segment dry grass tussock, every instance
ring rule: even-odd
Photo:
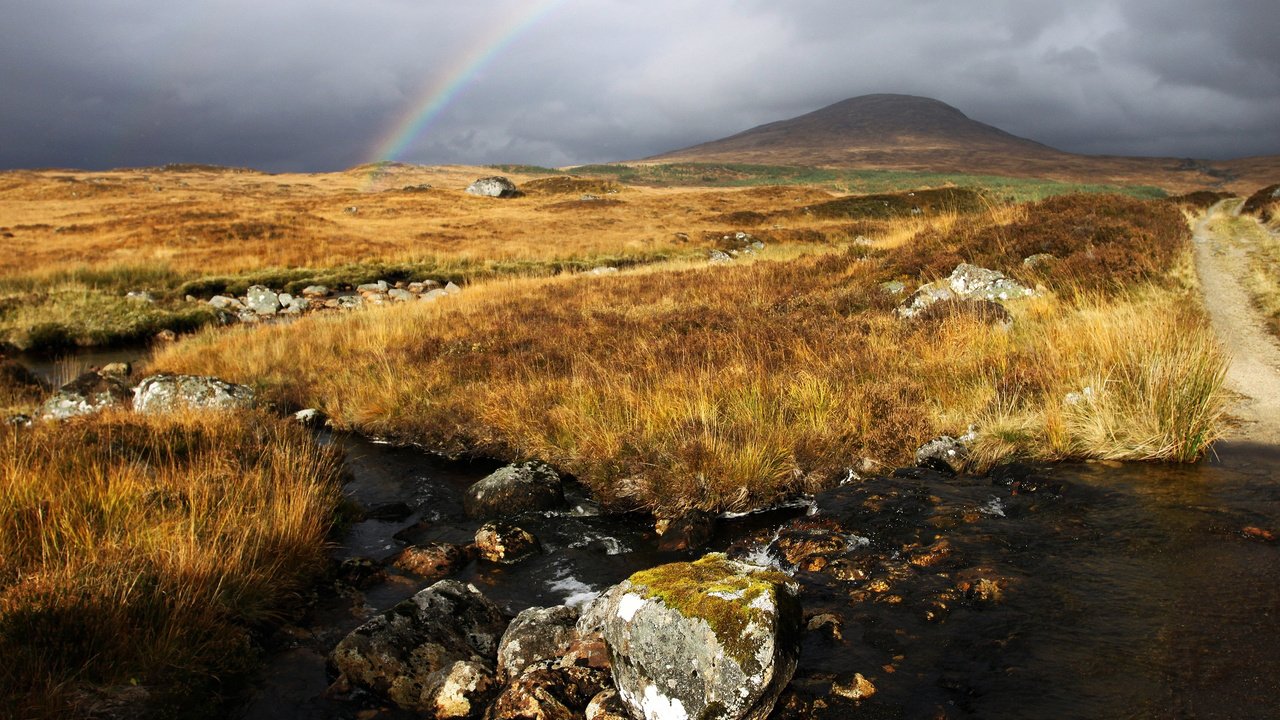
[[[905,462],[918,444],[939,433],[960,433],[973,421],[983,428],[979,465],[1014,456],[1041,458],[1086,457],[1190,460],[1200,455],[1216,434],[1222,360],[1190,294],[1175,278],[1190,236],[1175,207],[1104,197],[1039,203],[1021,211],[947,218],[950,233],[927,226],[897,249],[849,247],[719,267],[700,265],[599,277],[530,279],[482,285],[446,302],[196,337],[155,359],[161,370],[215,373],[257,385],[284,405],[319,405],[342,426],[459,453],[540,458],[576,475],[607,503],[668,513],[690,508],[738,510],[763,505],[791,492],[828,485],[864,456],[889,464]],[[897,299],[878,287],[895,276],[916,284],[947,272],[960,260],[975,260],[1047,286],[1039,298],[1011,305],[1012,330],[973,316],[936,323],[905,323],[893,315]],[[1060,252],[1056,266],[1034,272],[1021,267],[1022,252]],[[1067,393],[1088,395],[1073,403]]]
[[[0,426],[0,655],[0,706],[20,717],[83,717],[114,688],[141,687],[150,690],[150,707],[185,716],[218,713],[207,700],[253,663],[250,634],[278,620],[326,563],[325,539],[339,496],[337,457],[290,423],[257,414],[209,414],[155,418],[120,413],[89,420],[19,429]],[[202,697],[200,708],[182,704],[191,697]]]

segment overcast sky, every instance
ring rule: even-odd
[[[895,92],[934,97],[1007,131],[1074,152],[1216,158],[1280,153],[1280,9],[1274,0],[895,0],[466,0],[0,0],[0,167],[110,167],[192,162],[250,166],[268,170],[334,170],[368,161],[432,88],[466,79],[397,160],[427,163],[529,163],[556,165],[637,158],[717,138],[864,93]],[[532,11],[546,10],[501,44],[501,30]],[[495,46],[486,63],[465,62]]]

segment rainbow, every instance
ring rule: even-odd
[[[396,159],[423,133],[434,119],[473,81],[475,77],[518,37],[565,2],[567,0],[521,0],[522,10],[509,13],[506,18],[477,39],[471,51],[461,54],[452,65],[436,75],[410,107],[375,144],[369,162],[376,163]]]

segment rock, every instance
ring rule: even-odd
[[[698,549],[710,542],[714,533],[715,525],[715,517],[708,513],[694,511],[673,519],[660,519],[654,524],[659,536],[658,546],[659,550],[671,552]]]
[[[505,198],[517,197],[520,193],[515,184],[506,178],[498,176],[478,179],[466,188],[465,193],[484,197]]]
[[[170,329],[164,329],[155,334],[152,339],[154,343],[171,343],[177,341],[177,336],[176,332]]]
[[[515,564],[541,551],[540,543],[534,536],[521,528],[503,521],[492,521],[481,527],[475,535],[475,543],[481,558],[493,562],[503,564]]]
[[[311,302],[308,298],[294,297],[285,306],[281,312],[292,314],[300,314],[310,307]]]
[[[345,295],[337,298],[337,305],[340,309],[349,310],[353,310],[361,308],[364,304],[364,299],[358,295]]]
[[[295,421],[304,426],[309,428],[316,429],[325,426],[328,420],[324,413],[317,409],[312,408],[308,408],[299,411],[294,414]]]
[[[634,718],[698,718],[702,720],[764,720],[794,672],[798,658],[802,617],[797,588],[783,575],[726,559],[715,553],[693,563],[676,563],[637,573],[607,593],[604,633],[613,660],[612,673],[621,698]]]
[[[880,284],[880,287],[883,292],[890,295],[899,295],[903,293],[906,287],[905,284],[899,281],[894,280],[892,281],[888,281]]]
[[[477,714],[485,696],[498,687],[492,679],[491,661],[507,622],[499,609],[473,586],[443,579],[363,624],[340,641],[329,656],[331,665],[353,684],[388,699],[407,710],[434,713],[439,717],[458,717]],[[466,706],[465,715],[455,714]]]
[[[246,307],[259,315],[272,315],[279,311],[281,307],[278,295],[267,287],[255,284],[248,289],[245,300]]]
[[[450,281],[445,285],[443,289],[447,294],[451,295],[455,295],[461,293],[462,289],[457,285]]]
[[[327,296],[330,294],[330,290],[327,286],[321,285],[311,285],[302,289],[301,293],[304,298],[322,298]]]
[[[857,700],[869,698],[877,692],[875,686],[861,674],[857,673],[846,683],[832,682],[831,691],[834,695],[850,699]]]
[[[947,436],[941,436],[930,441],[921,446],[915,453],[916,466],[924,467],[949,474],[955,474],[962,471],[969,455],[967,445],[976,439],[976,430],[971,426],[969,431],[958,438]]]
[[[785,561],[796,568],[812,572],[820,571],[835,558],[847,552],[857,544],[855,538],[842,531],[838,523],[828,519],[814,518],[816,519],[802,518],[791,522],[779,529],[774,546]]]
[[[709,257],[709,264],[728,264],[733,262],[733,257],[725,252],[718,250],[711,250]]]
[[[432,542],[421,545],[406,547],[393,560],[393,566],[418,575],[429,581],[439,580],[455,573],[471,559],[464,547],[448,543]]]
[[[899,317],[913,318],[935,302],[955,299],[973,299],[993,301],[1003,301],[1032,296],[1034,292],[999,272],[961,262],[948,278],[924,285],[905,300],[897,310]]]
[[[497,659],[498,676],[508,681],[518,678],[526,669],[539,662],[555,660],[565,654],[576,635],[576,624],[579,618],[579,612],[564,605],[544,608],[537,607],[524,610],[510,623],[499,644]]]
[[[24,428],[33,426],[34,420],[31,416],[21,413],[6,416],[4,423],[11,426]]]
[[[588,704],[584,713],[585,720],[631,720],[626,707],[619,696],[617,690],[612,688],[600,691]]]
[[[388,291],[388,297],[394,301],[400,302],[404,302],[417,299],[417,296],[413,293],[404,289],[392,289]]]
[[[486,714],[487,720],[576,720],[581,719],[588,703],[604,689],[608,682],[607,674],[596,669],[577,667],[557,667],[544,663],[530,669],[509,684]]]
[[[535,460],[523,463],[505,466],[472,485],[464,495],[464,509],[469,517],[480,519],[513,516],[526,512],[552,509],[561,506],[564,502],[562,483],[558,473],[547,464]]]
[[[598,266],[588,271],[588,274],[596,276],[615,274],[618,272],[618,268],[610,266]]]
[[[111,376],[123,378],[129,377],[132,373],[132,367],[131,363],[125,362],[106,363],[98,372],[104,376]]]
[[[220,295],[216,295],[209,299],[208,304],[216,309],[223,310],[239,310],[244,309],[244,305],[237,298]]]
[[[146,291],[131,291],[126,294],[125,298],[130,300],[147,303],[154,303],[155,299],[153,295]]]
[[[287,308],[295,303],[295,296],[288,293],[280,293],[278,296],[278,301],[282,307]]]
[[[1056,256],[1046,253],[1037,253],[1023,259],[1023,266],[1032,269],[1050,266],[1058,260]]]
[[[38,417],[45,421],[64,420],[74,417],[94,414],[111,407],[122,407],[127,405],[131,396],[129,388],[123,378],[115,375],[104,375],[94,370],[82,374],[74,380],[62,386],[42,404],[38,412]]]
[[[449,295],[445,290],[438,288],[425,293],[420,296],[420,299],[424,301],[434,301]]]
[[[238,312],[235,317],[238,322],[251,324],[259,322],[259,316],[251,310],[243,309]]]
[[[134,391],[133,405],[135,410],[142,413],[156,413],[187,409],[236,409],[252,407],[255,400],[255,392],[249,387],[230,383],[214,377],[202,376],[159,374],[144,379]]]
[[[380,563],[369,558],[358,557],[345,559],[339,564],[334,578],[337,583],[360,589],[365,589],[386,581],[386,574]]]
[[[358,214],[359,210],[358,206],[345,206],[344,209],[344,213],[351,214]]]
[[[386,293],[389,289],[389,284],[383,280],[376,281],[378,282],[361,284],[357,286],[356,291],[360,293]]]

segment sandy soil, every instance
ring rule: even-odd
[[[1239,200],[1227,200],[1215,206],[1196,224],[1194,238],[1196,265],[1213,327],[1223,345],[1232,356],[1227,375],[1227,387],[1241,395],[1231,412],[1242,422],[1230,435],[1232,440],[1280,445],[1280,346],[1267,331],[1263,319],[1253,306],[1241,280],[1246,263],[1245,251],[1231,238],[1215,233],[1210,224],[1212,217],[1238,211]]]

